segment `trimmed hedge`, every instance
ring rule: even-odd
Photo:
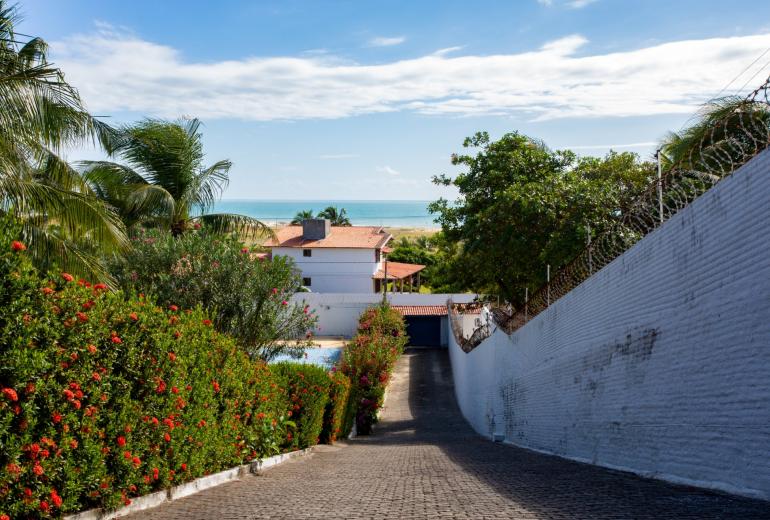
[[[283,362],[270,365],[270,370],[285,378],[290,408],[289,415],[298,427],[296,435],[289,433],[286,440],[285,447],[292,450],[305,448],[317,444],[322,430],[324,413],[329,397],[330,379],[326,371],[321,366],[289,362]]]
[[[401,354],[408,341],[405,324],[402,315],[391,308],[387,303],[366,309],[359,319],[358,333],[343,351],[338,369],[350,378],[352,385],[351,399],[355,404],[355,421],[358,434],[366,435],[370,433],[373,425],[377,420],[377,412],[383,403],[385,389],[396,361]]]
[[[181,310],[173,305],[161,309],[150,299],[111,292],[102,284],[93,285],[64,273],[46,280],[32,268],[21,243],[11,240],[12,231],[0,228],[0,494],[0,518],[54,517],[95,507],[116,508],[136,497],[258,458],[313,443],[319,435],[331,379],[321,368],[290,364],[274,368],[249,358],[230,337],[216,332],[203,309]]]

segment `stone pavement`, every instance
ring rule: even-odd
[[[320,448],[314,454],[266,471],[262,476],[250,476],[129,517],[137,519],[251,519],[264,518],[297,519],[315,518],[358,519],[456,518],[577,519],[735,519],[770,518],[770,503],[738,498],[659,482],[564,460],[489,441],[475,434],[462,417],[454,399],[448,356],[443,350],[411,349],[399,361],[389,391],[384,413],[374,435]]]

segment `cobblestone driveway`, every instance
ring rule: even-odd
[[[464,421],[455,403],[448,360],[445,350],[409,350],[399,362],[391,386],[383,418],[374,435],[329,447],[322,446],[311,456],[272,469],[259,476],[248,477],[132,516],[137,519],[238,519],[279,518],[284,519],[327,518],[349,519],[464,518],[648,519],[770,518],[770,504],[670,485],[563,460],[488,441],[477,436]]]

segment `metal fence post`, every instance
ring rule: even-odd
[[[547,306],[550,306],[550,264],[547,264]]]
[[[663,206],[662,174],[661,153],[661,149],[656,150],[657,168],[657,192],[658,196],[659,216],[660,224],[662,225],[664,221]]]

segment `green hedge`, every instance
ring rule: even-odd
[[[62,273],[49,280],[32,270],[22,243],[12,242],[9,230],[0,231],[0,518],[54,517],[95,507],[113,508],[130,503],[130,499],[251,460],[315,442],[319,434],[331,379],[322,369],[291,364],[274,369],[260,361],[251,361],[231,338],[215,331],[203,309],[181,310],[173,305],[161,308],[145,297],[127,297]]]
[[[338,369],[350,378],[352,384],[351,399],[355,404],[355,421],[358,434],[366,435],[370,433],[373,425],[377,420],[377,412],[382,405],[385,389],[396,361],[402,352],[408,341],[403,316],[385,303],[368,309],[360,316],[357,335],[351,340],[343,351]]]
[[[329,400],[326,406],[324,417],[323,427],[321,435],[321,442],[331,444],[340,437],[345,437],[349,433],[353,418],[353,407],[350,399],[351,391],[351,383],[349,378],[342,373],[334,369],[330,374],[331,381],[329,395]]]
[[[297,435],[289,434],[285,446],[289,449],[302,449],[317,444],[321,433],[325,408],[329,399],[330,379],[326,371],[321,366],[289,362],[283,362],[270,365],[271,371],[278,374],[286,380],[287,395],[291,409],[290,416],[297,426]]]

